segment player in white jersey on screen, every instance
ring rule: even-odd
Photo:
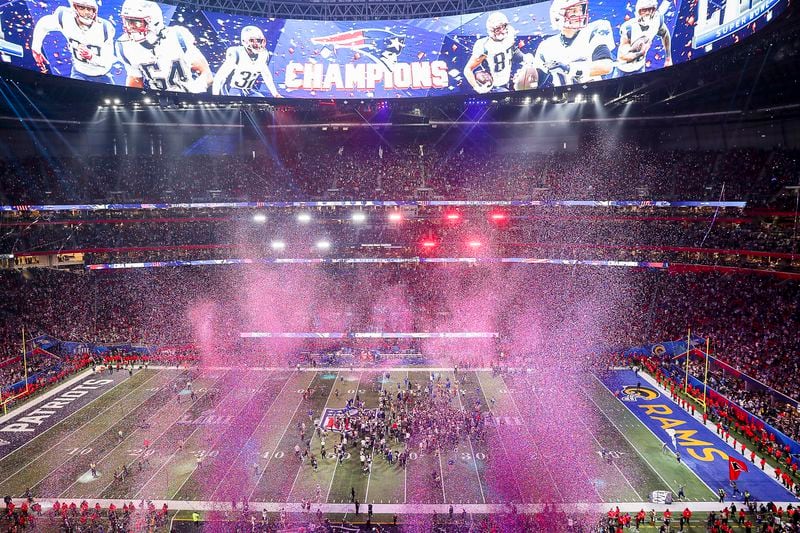
[[[116,47],[117,54],[125,66],[127,74],[126,85],[132,87],[144,87],[154,90],[193,93],[203,93],[207,91],[212,82],[212,74],[207,60],[196,46],[194,37],[185,27],[177,26],[165,27],[162,11],[159,5],[149,0],[125,0],[121,12],[124,34],[117,42]]]
[[[44,72],[48,71],[48,61],[42,50],[44,38],[51,32],[60,32],[66,40],[71,54],[72,62],[70,77],[90,81],[113,83],[113,78],[108,74],[115,60],[114,47],[115,28],[108,20],[98,17],[98,0],[70,0],[70,7],[60,6],[52,13],[39,19],[34,28],[31,45],[31,52],[38,67]]]
[[[228,48],[225,61],[215,75],[213,80],[212,91],[214,95],[261,97],[267,96],[280,97],[268,65],[270,55],[266,48],[266,39],[261,29],[255,26],[245,26],[241,32],[241,45]],[[263,80],[265,86],[270,94],[264,95],[256,89],[259,79]]]
[[[543,85],[551,85],[557,87],[599,80],[611,73],[614,65],[611,52],[615,48],[615,44],[610,23],[606,20],[589,21],[589,13],[588,0],[554,0],[550,8],[550,20],[553,29],[560,32],[543,40],[539,45],[535,54],[536,65],[545,78]]]
[[[620,71],[626,74],[644,72],[646,68],[646,58],[655,37],[660,37],[664,46],[665,52],[664,66],[672,66],[671,45],[671,36],[662,14],[658,8],[657,0],[637,0],[635,7],[635,17],[624,22],[620,28],[620,34],[617,67]]]
[[[464,69],[464,76],[471,87],[480,94],[484,94],[494,90],[511,90],[513,62],[520,63],[524,66],[533,65],[533,54],[523,54],[516,45],[516,31],[510,24],[506,15],[501,12],[497,11],[489,14],[486,24],[487,36],[480,38],[475,42],[471,56]]]

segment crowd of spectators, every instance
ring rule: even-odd
[[[587,141],[576,150],[547,154],[504,153],[474,144],[464,148],[439,146],[434,142],[379,146],[375,140],[365,145],[362,138],[343,145],[311,135],[296,138],[289,149],[276,148],[269,156],[191,156],[141,155],[52,159],[7,160],[0,162],[0,200],[6,204],[28,204],[235,200],[414,199],[609,199],[746,200],[755,205],[795,207],[795,195],[784,187],[797,185],[800,178],[800,160],[796,152],[735,149],[724,151],[651,151],[623,143],[611,145],[603,141]]]

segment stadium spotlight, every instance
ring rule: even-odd
[[[508,220],[508,216],[505,212],[499,211],[495,211],[491,213],[489,217],[492,222],[496,223],[500,223],[504,222]]]
[[[434,248],[436,246],[436,242],[434,240],[430,239],[426,239],[421,242],[421,245],[423,248],[430,249]]]
[[[398,223],[402,221],[402,216],[401,212],[397,211],[394,211],[389,213],[388,218],[389,221],[394,223]]]
[[[257,223],[265,223],[267,219],[266,215],[262,213],[257,213],[253,215],[253,221]]]
[[[331,245],[330,241],[325,240],[321,240],[316,242],[316,248],[319,250],[326,250],[330,249]]]
[[[461,218],[461,214],[455,211],[450,211],[445,214],[445,219],[449,222],[458,222]]]
[[[468,242],[468,246],[472,248],[477,248],[481,247],[482,243],[480,241],[476,240],[472,240]]]
[[[358,223],[358,224],[366,222],[366,218],[367,218],[365,213],[360,211],[357,211],[352,213],[351,218],[354,223]]]
[[[598,101],[599,99],[599,95],[595,93],[594,95],[593,93],[593,98],[592,96],[593,101]]]
[[[106,105],[110,105],[111,104],[111,100],[107,98],[104,100],[104,104]]]
[[[151,103],[151,99],[148,97],[144,97],[143,102],[145,104],[149,104]]]
[[[312,218],[310,214],[306,212],[302,212],[297,215],[297,221],[300,223],[305,224],[310,222]]]
[[[119,98],[115,98],[113,101],[114,105],[120,105],[121,102]]]
[[[583,102],[583,98],[582,94],[578,93],[575,97],[575,103],[581,103]]]
[[[285,250],[286,246],[285,242],[278,240],[276,240],[271,242],[271,246],[272,250],[276,251],[280,251]]]

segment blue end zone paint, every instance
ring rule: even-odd
[[[748,490],[757,501],[799,501],[792,494],[766,472],[772,473],[772,467],[765,472],[735,450],[699,421],[692,417],[668,397],[629,370],[608,372],[601,379],[607,388],[621,399],[631,412],[663,442],[667,442],[670,449],[674,454],[672,439],[667,432],[668,427],[676,431],[678,449],[683,462],[693,471],[715,492],[721,487],[727,492],[726,501],[731,499],[742,500],[741,496],[732,497],[728,471],[728,455],[748,463],[749,472],[742,472],[737,483],[740,491]],[[637,383],[641,383],[641,390],[635,393]]]

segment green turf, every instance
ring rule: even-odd
[[[442,372],[442,384],[448,377],[453,385],[452,408],[471,411],[478,404],[492,416],[485,430],[485,439],[462,438],[456,447],[427,454],[413,448],[406,470],[375,454],[372,473],[362,473],[355,444],[347,446],[351,456],[339,465],[331,455],[340,435],[331,432],[325,436],[329,459],[320,458],[320,437],[313,429],[325,407],[340,408],[357,393],[367,409],[377,408],[381,388],[395,395],[406,379],[425,388],[429,380],[428,371],[393,369],[386,380],[382,370],[329,372],[251,371],[246,377],[223,371],[194,380],[198,400],[178,403],[170,386],[173,380],[185,381],[185,370],[142,370],[0,462],[0,491],[19,495],[30,485],[37,495],[50,497],[207,500],[228,501],[228,493],[249,494],[251,501],[349,503],[352,488],[361,503],[498,503],[511,501],[536,503],[553,479],[532,479],[523,472],[510,480],[503,470],[521,457],[547,462],[550,451],[536,442],[537,424],[543,410],[557,408],[522,376],[503,377],[476,371]],[[645,501],[650,491],[684,484],[688,501],[714,501],[714,495],[686,466],[661,453],[661,443],[597,381],[591,378],[584,397],[594,422],[577,428],[596,454],[601,447],[616,452],[612,463],[597,461],[599,479],[592,480],[599,497],[603,502]],[[179,423],[180,419],[193,420],[213,409],[234,417],[259,409],[244,425]],[[300,442],[297,427],[303,421],[319,464],[317,472],[294,456],[294,445]],[[144,438],[150,439],[153,453],[140,473],[138,466]],[[114,481],[111,473],[126,464],[132,473],[125,481]],[[93,480],[88,474],[89,463],[95,461],[102,477]],[[309,387],[315,389],[311,398],[303,401],[301,391]],[[404,444],[391,442],[392,447],[399,452]],[[205,457],[199,469],[196,456]],[[119,429],[123,431],[122,443],[116,436]],[[147,427],[138,427],[146,419]]]

